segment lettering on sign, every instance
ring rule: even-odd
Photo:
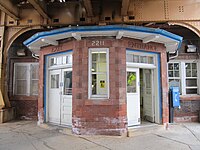
[[[92,41],[91,45],[94,46],[104,46],[105,44],[105,42],[101,40],[96,40]]]
[[[57,52],[62,51],[62,46],[56,46],[52,48],[51,52]]]
[[[133,48],[143,50],[141,49],[151,50],[155,50],[156,52],[156,46],[149,44],[140,43],[136,43],[132,41],[128,41],[128,47],[132,47]]]

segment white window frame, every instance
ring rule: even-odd
[[[181,87],[180,89],[182,94],[180,95],[199,95],[200,93],[200,69],[199,71],[200,67],[200,62],[197,60],[174,60],[167,63],[179,63],[179,67],[180,79]],[[197,65],[197,94],[186,94],[186,73],[185,64],[188,63],[196,63]],[[168,83],[169,85],[169,80],[170,78],[168,75]],[[167,66],[168,68],[168,65]]]
[[[109,48],[89,48],[89,55],[88,70],[88,98],[91,99],[106,99],[104,98],[108,99],[109,97],[109,92],[110,94],[109,87]],[[91,72],[92,66],[92,52],[100,52],[98,51],[106,52],[106,71],[107,81],[106,79],[107,87],[107,95],[92,95],[92,70]]]
[[[22,62],[24,63],[20,62],[18,63],[14,63],[14,69],[13,84],[13,95],[18,96],[36,96],[39,94],[31,94],[31,82],[32,80],[36,80],[36,79],[32,79],[31,78],[31,73],[32,73],[31,69],[31,65],[38,65],[40,64],[36,62],[30,63]],[[16,66],[27,66],[27,75],[26,73],[27,78],[27,82],[26,87],[27,85],[27,89],[26,93],[22,94],[20,94],[16,93],[16,85],[15,87],[16,83]],[[39,80],[39,75],[37,80],[40,81]]]

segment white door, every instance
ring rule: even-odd
[[[154,111],[153,94],[153,90],[152,86],[153,80],[153,70],[149,69],[144,69],[143,72],[143,115],[145,120],[152,122],[154,122]]]
[[[63,69],[62,72],[62,80],[61,84],[62,88],[61,105],[61,124],[64,125],[71,126],[72,124],[72,70],[71,68],[69,69]]]
[[[131,126],[140,124],[140,91],[139,74],[139,68],[127,68],[127,110],[128,126]]]
[[[48,93],[49,93],[48,99],[49,97],[48,104],[48,116],[49,122],[53,123],[60,124],[60,93],[61,95],[60,90],[60,84],[59,86],[61,79],[61,70],[52,70],[51,72],[50,70],[49,77],[49,89]]]

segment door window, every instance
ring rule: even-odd
[[[59,88],[59,74],[54,74],[56,75],[51,75],[51,88]]]
[[[136,77],[137,79],[136,75],[136,72],[127,72],[127,93],[136,93],[137,92]]]
[[[72,71],[65,71],[64,74],[64,90],[63,94],[66,95],[72,95]]]

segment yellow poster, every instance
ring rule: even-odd
[[[104,80],[100,80],[100,88],[105,88],[105,81]]]

